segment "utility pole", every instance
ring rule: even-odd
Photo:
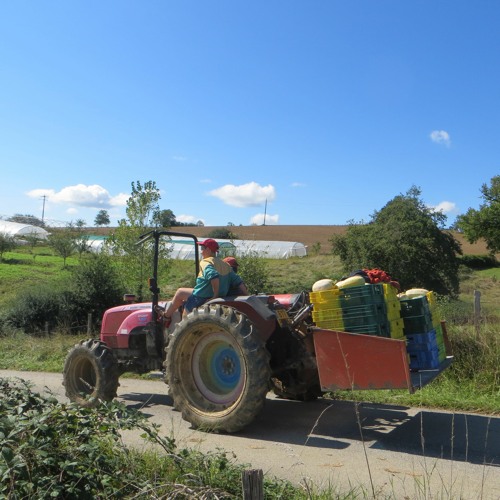
[[[44,223],[44,215],[45,207],[45,203],[47,196],[45,195],[42,196],[43,201],[42,216],[41,220],[42,222],[42,226]]]
[[[265,202],[264,218],[263,222],[263,226],[265,226],[266,221],[267,205],[267,198]]]

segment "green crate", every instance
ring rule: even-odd
[[[432,320],[432,316],[428,313],[417,316],[403,317],[404,329],[406,334],[423,333],[429,332],[434,329],[434,325]]]
[[[372,304],[379,304],[384,303],[385,299],[384,287],[380,284],[367,284],[359,286],[346,288],[340,290],[341,293],[339,299],[342,308],[367,305]]]
[[[419,316],[427,314],[431,315],[431,310],[426,296],[419,297],[410,299],[404,299],[400,300],[401,312],[401,316],[404,317]]]

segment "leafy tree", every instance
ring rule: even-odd
[[[141,245],[137,244],[140,237],[156,226],[155,221],[158,217],[159,209],[158,203],[161,198],[160,193],[154,181],[149,181],[142,185],[138,180],[137,183],[132,182],[132,193],[127,202],[126,214],[127,218],[118,221],[118,227],[106,242],[105,250],[116,256],[120,262],[119,270],[121,279],[130,293],[135,293],[139,300],[143,300],[143,288],[146,281],[146,277],[150,272],[153,260],[153,248],[151,242]],[[166,242],[159,250],[159,273],[166,272],[170,264],[168,258],[169,250]]]
[[[458,216],[454,227],[463,232],[465,237],[470,243],[474,243],[482,238],[486,241],[487,247],[491,254],[500,253],[500,176],[496,176],[491,179],[491,184],[488,188],[487,184],[482,184],[481,191],[484,202],[478,210],[470,208],[464,215]]]
[[[414,186],[406,194],[397,196],[386,204],[380,211],[376,211],[369,224],[350,224],[345,235],[335,235],[331,238],[333,253],[340,257],[346,271],[351,271],[363,268],[379,268],[384,270],[400,282],[402,288],[423,287],[444,295],[454,296],[458,293],[459,285],[458,273],[459,263],[458,255],[462,253],[460,245],[450,234],[442,230],[446,217],[442,212],[436,212],[426,206],[420,198],[421,190]]]
[[[0,232],[0,261],[2,261],[3,255],[5,253],[14,249],[17,245],[15,238],[11,235],[4,233]]]
[[[34,251],[36,246],[43,240],[37,233],[33,232],[22,236],[24,241],[25,240],[28,244],[30,251],[30,252],[33,256],[33,260],[35,260],[37,255]]]
[[[246,255],[238,256],[238,273],[243,280],[250,294],[266,293],[268,291],[268,287],[270,283],[269,278],[269,273],[266,267],[265,259],[259,258],[256,252],[248,252],[244,254]]]
[[[75,250],[79,255],[80,259],[84,253],[90,252],[90,244],[89,242],[90,236],[85,230],[86,223],[83,219],[79,219],[74,223],[69,223],[68,228],[72,235],[74,239],[75,245]]]
[[[33,215],[29,215],[15,214],[15,215],[7,219],[8,221],[31,225],[41,227],[45,227],[45,223],[40,219],[36,217]]]
[[[169,228],[177,225],[176,217],[171,209],[165,209],[167,210],[162,210],[158,212],[158,214],[153,218],[158,227]]]
[[[73,229],[70,227],[62,229],[53,231],[49,236],[47,241],[49,245],[54,251],[58,255],[63,258],[63,267],[66,267],[66,262],[67,258],[74,254],[76,250],[76,243]]]
[[[116,267],[114,266],[110,256],[104,253],[90,254],[85,258],[80,260],[80,265],[75,267],[72,271],[73,277],[71,291],[72,291],[73,307],[79,309],[74,311],[74,315],[80,318],[80,323],[84,320],[87,314],[92,313],[92,317],[95,324],[99,323],[105,310],[122,303],[123,290]]]
[[[220,228],[212,230],[208,233],[208,237],[210,238],[217,239],[228,239],[230,240],[239,239],[238,236],[233,233],[230,229],[226,228]]]
[[[110,223],[110,218],[108,213],[106,210],[102,209],[97,214],[94,221],[95,226],[99,227],[100,226],[108,226]]]

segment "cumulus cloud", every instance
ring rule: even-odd
[[[267,225],[277,225],[279,222],[279,215],[273,215],[260,213],[253,216],[250,221],[250,224],[255,225],[263,225],[264,223]]]
[[[438,205],[430,207],[435,211],[437,212],[441,212],[445,214],[450,214],[456,213],[458,212],[456,204],[453,202],[445,201],[441,201]]]
[[[247,207],[263,205],[267,201],[271,202],[275,199],[276,195],[274,186],[270,185],[266,186],[260,186],[256,181],[237,186],[230,184],[226,185],[211,191],[207,194],[218,198],[226,204],[235,207]]]
[[[199,221],[203,222],[204,225],[205,223],[204,219],[190,215],[182,214],[178,216],[176,216],[176,221],[182,223],[187,223],[191,224],[192,223],[196,224]]]
[[[434,142],[438,144],[442,144],[448,147],[451,145],[451,139],[449,133],[443,130],[433,130],[430,135],[430,139]]]
[[[130,195],[121,193],[115,196],[111,196],[109,192],[104,188],[98,185],[89,185],[80,184],[72,186],[68,186],[58,191],[50,189],[35,189],[25,194],[32,198],[39,198],[42,196],[47,196],[48,200],[53,203],[64,204],[89,208],[97,208],[102,209],[121,206],[125,206]]]

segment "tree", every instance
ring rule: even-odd
[[[6,252],[13,250],[17,245],[17,244],[14,237],[13,236],[6,233],[0,232],[0,262],[2,261],[3,255]]]
[[[153,257],[153,250],[151,242],[138,246],[139,237],[143,235],[156,226],[155,221],[158,217],[159,209],[158,203],[161,198],[159,191],[154,181],[149,181],[142,185],[138,180],[137,183],[132,182],[132,193],[127,202],[126,214],[127,218],[118,221],[118,227],[106,242],[105,250],[116,256],[120,263],[120,276],[128,291],[136,294],[139,300],[143,300],[143,288],[146,281],[146,275],[152,267]],[[169,253],[169,248],[166,242],[159,248],[159,263],[158,270],[159,274],[167,271],[170,264],[168,257]]]
[[[56,254],[63,258],[63,267],[66,267],[66,261],[68,257],[72,255],[76,250],[76,244],[73,231],[71,227],[55,231],[50,234],[48,238],[48,242],[49,246],[53,249]]]
[[[72,285],[71,289],[72,293],[72,314],[80,319],[80,324],[91,311],[93,320],[96,324],[100,321],[105,310],[121,303],[123,294],[117,271],[110,257],[103,253],[99,254],[91,254],[82,259],[79,265],[72,270]]]
[[[173,211],[169,209],[165,209],[158,212],[156,216],[154,217],[154,221],[158,227],[169,228],[177,225],[176,217],[173,212]]]
[[[110,218],[108,213],[106,210],[102,209],[97,214],[94,221],[95,226],[99,227],[102,226],[108,226],[110,223]]]
[[[450,234],[442,230],[446,217],[442,212],[437,212],[427,207],[420,198],[421,190],[414,186],[405,194],[397,196],[386,204],[381,210],[373,214],[369,224],[350,224],[345,235],[335,235],[331,238],[333,253],[340,257],[347,272],[365,268],[378,268],[384,270],[400,283],[402,289],[417,287],[423,287],[441,294],[455,296],[459,289],[458,269],[459,265],[458,255],[462,253],[459,242]]]
[[[457,217],[454,227],[463,232],[465,237],[470,243],[474,243],[480,239],[484,239],[491,254],[500,253],[500,176],[496,176],[491,179],[491,185],[489,188],[486,184],[482,184],[481,191],[484,202],[478,210],[470,208],[465,214]]]
[[[40,219],[34,216],[35,215],[31,215],[13,214],[15,215],[7,219],[8,221],[31,225],[41,227],[45,227],[45,223]]]
[[[75,223],[71,223],[68,225],[68,229],[71,233],[74,239],[75,249],[79,255],[80,259],[84,253],[88,253],[90,250],[90,245],[89,241],[90,237],[88,233],[85,230],[86,222],[82,219],[78,219]]]
[[[37,233],[33,232],[30,233],[25,235],[23,235],[23,239],[27,242],[30,249],[30,252],[33,256],[33,260],[35,260],[37,255],[34,250],[37,245],[43,240]]]

